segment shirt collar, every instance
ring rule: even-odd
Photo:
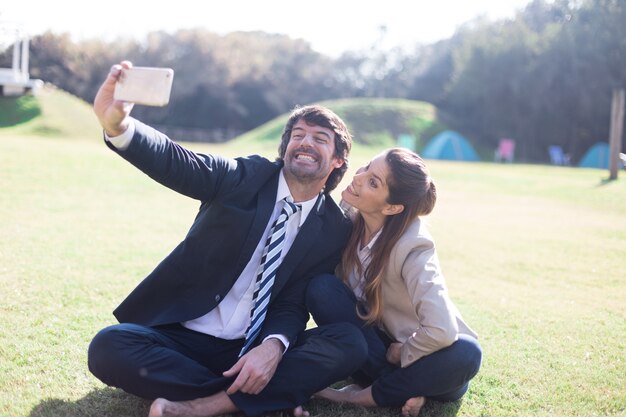
[[[288,187],[284,174],[283,169],[281,169],[279,176],[277,195],[276,199],[276,203],[285,198],[288,197],[293,201],[293,198]],[[301,227],[306,220],[309,214],[313,208],[319,196],[319,195],[311,199],[303,202],[298,203],[301,207],[301,214],[300,218],[299,227]]]
[[[382,231],[382,227],[372,238],[366,246],[361,249],[366,249],[370,252],[374,244],[379,237]]]

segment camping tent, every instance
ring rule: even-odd
[[[435,136],[430,140],[422,151],[421,156],[426,159],[454,160],[469,161],[478,161],[479,157],[467,139],[457,132],[448,130],[440,133]]]
[[[600,142],[593,145],[585,154],[579,163],[579,167],[589,168],[593,168],[608,169],[609,161],[609,145],[606,143]]]

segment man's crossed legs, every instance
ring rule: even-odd
[[[153,404],[151,415],[174,415],[178,412],[188,415],[208,416],[240,411],[249,416],[258,416],[265,412],[294,408],[304,403],[315,393],[337,381],[346,378],[360,368],[367,357],[367,345],[359,329],[350,324],[340,323],[307,330],[301,334],[295,344],[286,351],[276,370],[273,377],[264,389],[256,395],[239,392],[227,396],[226,391],[235,378],[226,378],[221,374],[236,364],[244,339],[225,340],[187,329],[179,324],[160,326],[154,328],[132,324],[119,324],[105,328],[95,336],[89,348],[89,369],[98,378],[106,384],[147,399],[163,398]],[[185,403],[172,404],[172,401]]]

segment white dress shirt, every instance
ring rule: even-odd
[[[202,316],[180,324],[190,329],[224,339],[237,339],[245,337],[245,332],[251,321],[250,313],[253,306],[253,295],[257,272],[261,262],[262,254],[271,226],[279,215],[283,207],[283,199],[287,197],[293,201],[282,170],[280,171],[277,194],[273,211],[263,234],[250,260],[230,291],[214,309]],[[299,202],[301,209],[289,218],[286,227],[284,243],[280,258],[281,263],[293,243],[300,228],[313,208],[318,196],[304,202]],[[135,126],[133,122],[123,134],[115,137],[109,137],[105,134],[106,140],[120,150],[127,150],[135,131]],[[270,335],[266,339],[272,337],[279,338],[287,350],[289,344],[287,338],[282,335]]]
[[[279,215],[283,207],[282,198],[291,197],[282,169],[279,178],[277,197],[273,212],[262,236],[250,260],[237,280],[234,285],[217,307],[201,317],[182,323],[186,327],[190,329],[225,339],[232,339],[243,338],[251,319],[250,314],[253,304],[253,295],[257,272],[261,262],[262,254],[266,241],[269,235],[271,226]],[[293,243],[300,228],[315,204],[316,198],[301,203],[302,209],[290,217],[287,222],[283,247],[279,261],[281,262]],[[288,340],[284,337],[278,337],[283,343],[288,348]]]

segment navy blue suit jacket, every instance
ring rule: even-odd
[[[136,132],[127,150],[119,151],[109,144],[113,150],[159,183],[201,202],[197,215],[185,238],[131,293],[113,312],[119,321],[151,326],[186,321],[202,316],[214,308],[229,291],[250,259],[268,223],[275,204],[281,162],[273,162],[259,156],[232,159],[191,152],[150,127],[136,121]],[[300,230],[292,246],[278,269],[267,314],[259,340],[270,334],[284,334],[292,344],[298,333],[304,329],[308,318],[303,296],[309,279],[316,274],[333,271],[339,260],[351,228],[350,223],[330,196],[322,194]]]

